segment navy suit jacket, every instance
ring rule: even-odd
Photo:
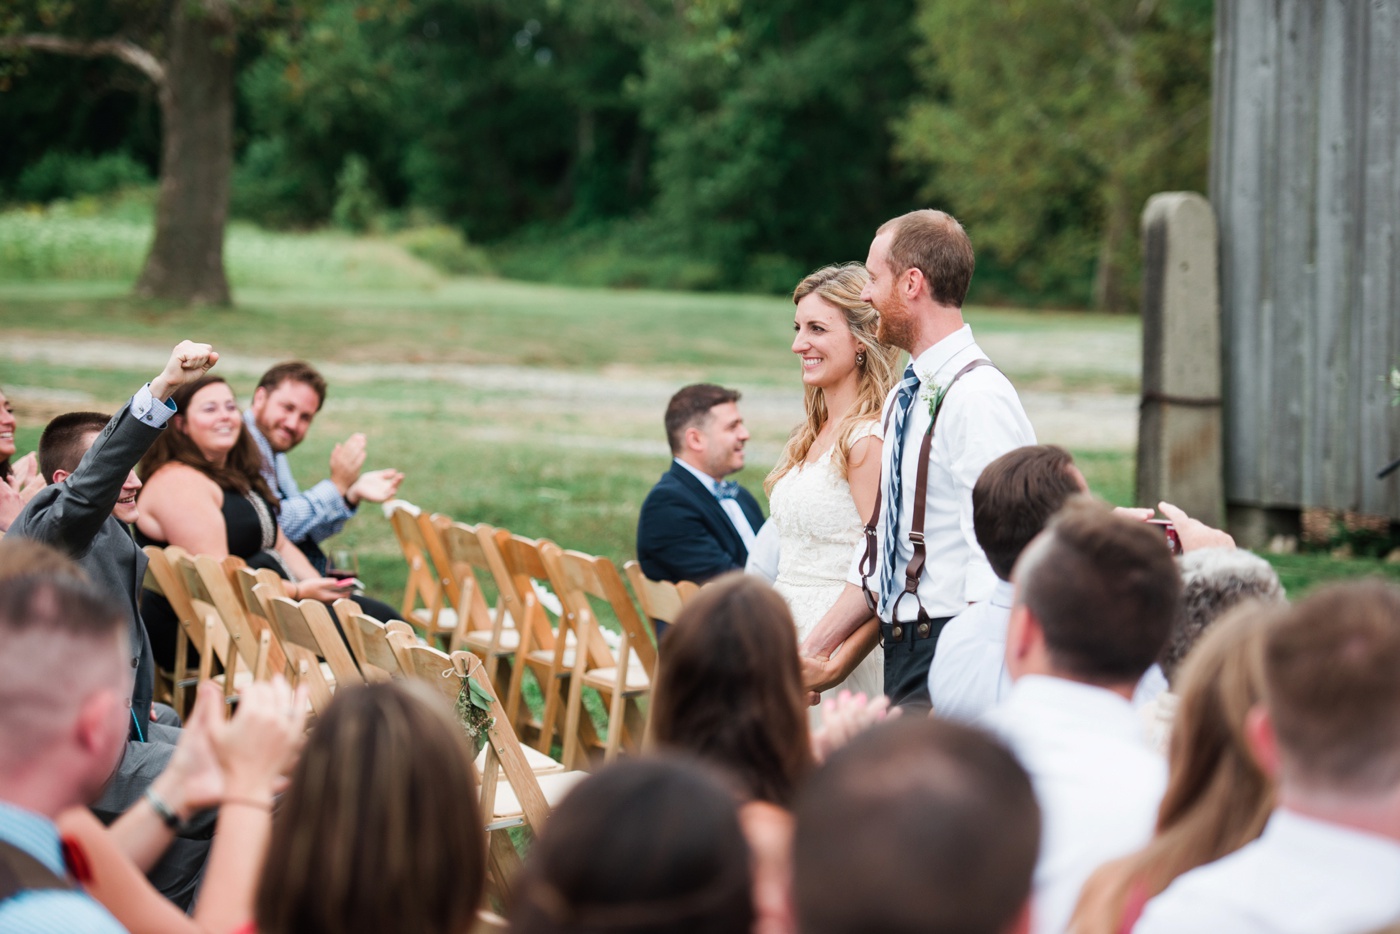
[[[682,466],[673,462],[670,469],[651,490],[642,505],[637,528],[637,556],[642,570],[649,579],[671,581],[689,580],[700,583],[725,572],[743,568],[748,558],[748,549],[719,501],[698,479]],[[737,493],[736,499],[756,534],[765,520],[757,500],[742,486]]]

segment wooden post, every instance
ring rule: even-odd
[[[1225,521],[1221,407],[1221,360],[1217,230],[1213,210],[1204,196],[1191,192],[1154,194],[1144,209],[1143,368],[1137,467],[1137,503],[1151,507],[1165,499],[1208,525],[1220,527]]]

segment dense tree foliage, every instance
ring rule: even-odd
[[[108,35],[130,39],[169,59],[170,15],[185,6],[239,11],[224,54],[234,55],[232,211],[273,226],[385,226],[444,221],[505,253],[542,244],[617,257],[604,282],[782,290],[818,263],[860,258],[878,221],[924,202],[948,205],[968,222],[984,258],[979,288],[1018,300],[1122,307],[1130,303],[1136,267],[1136,217],[1146,196],[1159,188],[1203,186],[1208,120],[1211,0],[621,0],[21,0],[22,18],[0,21],[0,38],[43,29],[87,40]],[[12,198],[130,176],[134,164],[158,170],[163,126],[160,88],[126,63],[27,54],[0,63],[0,149],[0,194]],[[126,157],[96,170],[64,164],[115,152]]]

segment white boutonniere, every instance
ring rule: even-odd
[[[920,397],[926,405],[931,420],[934,416],[937,409],[948,388],[940,385],[932,379],[932,374],[926,375],[920,374],[921,386]]]

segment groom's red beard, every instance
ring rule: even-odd
[[[886,307],[876,308],[880,315],[875,338],[881,343],[911,352],[915,336],[914,319],[908,305],[901,296],[892,293],[882,304]]]

